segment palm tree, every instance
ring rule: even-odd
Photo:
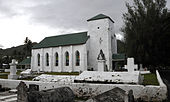
[[[32,41],[28,39],[28,38],[27,36],[24,42],[25,44],[24,50],[26,50],[26,52],[25,57],[30,56],[31,56],[32,43]]]

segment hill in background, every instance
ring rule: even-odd
[[[32,52],[27,53],[27,48],[26,50],[27,45],[25,43],[24,45],[20,45],[18,46],[5,49],[0,49],[0,63],[7,63],[11,62],[12,59],[17,59],[19,62],[26,58],[26,57],[31,55],[27,55],[31,53]],[[35,46],[33,45],[38,44],[34,42],[33,44],[32,42],[32,46]]]

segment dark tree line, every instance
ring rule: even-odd
[[[124,24],[125,24],[123,28],[122,29],[122,33],[123,31],[125,35],[126,53],[128,57],[134,57],[136,62],[137,63],[141,63],[145,65],[146,66],[151,66],[149,65],[156,66],[170,66],[170,11],[169,13],[166,7],[166,0],[133,0],[133,5],[131,6],[130,4],[126,3],[126,8],[127,6],[128,12],[124,14],[123,13]]]

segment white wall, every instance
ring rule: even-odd
[[[112,53],[116,54],[117,52],[117,40],[115,34],[115,30],[114,23],[113,22],[109,22],[109,27],[110,25],[109,30],[109,32],[111,36],[112,40],[111,38],[112,42],[111,49],[112,49]]]
[[[33,49],[32,52],[31,63],[31,67],[33,71],[37,71],[39,68],[41,71],[52,72],[50,71],[57,72],[71,72],[82,71],[87,70],[87,48],[86,44],[81,44],[83,45],[75,45],[55,47],[49,48]],[[77,66],[75,65],[76,61],[75,62],[76,58],[75,53],[77,51],[79,51],[80,55],[80,66]],[[66,50],[69,54],[69,66],[66,66],[65,63],[65,54]],[[57,66],[55,66],[55,56],[56,52],[58,52],[59,60],[59,65]],[[46,66],[46,53],[50,54],[49,55],[49,66]],[[38,66],[37,56],[39,52],[40,56],[40,66]]]

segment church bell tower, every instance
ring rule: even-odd
[[[113,54],[117,53],[117,43],[115,34],[114,29],[114,21],[108,16],[101,14],[98,15],[87,20],[88,24],[88,35],[90,36],[89,43],[89,54],[88,56],[89,68],[93,68],[96,71],[98,71],[98,63],[97,59],[98,55],[100,52],[100,50],[102,50],[104,55],[105,55],[106,62],[106,66],[109,71],[113,70],[112,69],[112,54],[115,53]]]

